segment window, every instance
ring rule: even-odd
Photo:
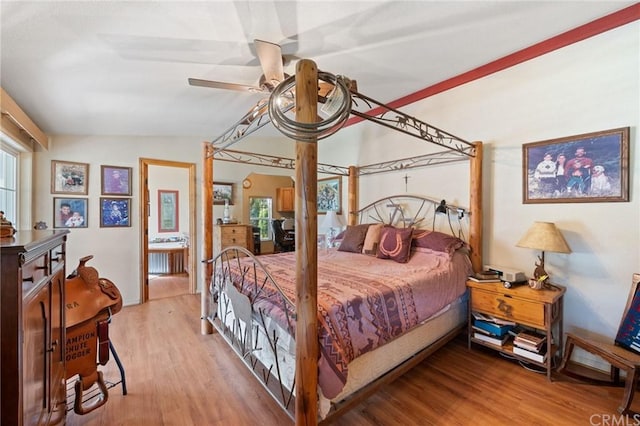
[[[271,224],[272,216],[272,199],[269,197],[249,197],[249,218],[251,225],[260,229],[260,241],[270,241],[272,238]]]
[[[5,211],[5,217],[13,223],[13,226],[17,228],[18,213],[17,210],[18,155],[3,143],[0,152],[0,210]]]

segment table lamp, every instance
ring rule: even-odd
[[[571,253],[571,250],[563,236],[554,223],[548,222],[535,222],[516,245],[519,247],[536,249],[542,251],[541,256],[537,256],[541,263],[536,263],[536,267],[533,274],[533,278],[539,283],[541,288],[548,284],[548,275],[544,268],[545,251],[561,253]]]
[[[328,239],[328,246],[333,248],[333,243],[336,236],[336,229],[342,228],[343,224],[340,217],[337,215],[336,211],[327,211],[324,219],[322,223],[322,228],[329,228]]]

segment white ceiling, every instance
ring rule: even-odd
[[[621,9],[634,2],[596,1],[414,1],[295,1],[122,2],[114,1],[2,1],[0,5],[1,33],[1,85],[48,135],[128,135],[201,136],[213,139],[227,129],[262,98],[257,94],[188,86],[188,77],[255,85],[262,72],[249,43],[256,38],[281,44],[284,54],[315,60],[320,70],[357,79],[359,92],[387,103]],[[295,74],[295,60],[285,66],[285,72]]]

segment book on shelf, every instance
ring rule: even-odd
[[[546,335],[534,331],[526,330],[517,334],[514,339],[514,342],[522,343],[522,344],[530,346],[538,347],[543,344],[546,340]]]
[[[518,346],[514,345],[513,349],[513,353],[522,357],[535,361],[542,363],[546,362],[547,355],[546,350],[539,352],[535,352],[527,350]],[[544,345],[543,348],[547,348]]]
[[[508,320],[504,320],[493,316],[488,314],[484,314],[479,312],[473,311],[471,315],[475,318],[474,319],[492,323],[494,323],[502,325],[510,325],[515,326],[516,322]]]
[[[473,323],[473,328],[478,328],[490,333],[501,337],[508,334],[509,330],[513,328],[513,324],[499,324],[482,320],[475,319]]]
[[[498,346],[502,346],[506,343],[509,338],[509,334],[505,334],[504,336],[494,336],[480,332],[476,331],[473,336],[475,339],[479,340]]]
[[[516,341],[515,337],[513,342],[514,346],[517,346],[526,350],[536,352],[540,351],[543,346],[545,346],[544,342],[539,344],[540,345],[534,345],[520,341]]]

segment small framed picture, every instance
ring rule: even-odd
[[[326,214],[327,211],[334,211],[338,214],[341,214],[342,188],[342,180],[340,176],[335,177],[316,180],[318,189],[317,196],[317,210],[318,214]]]
[[[225,201],[227,201],[229,205],[233,205],[233,183],[213,182],[213,204],[225,204]]]
[[[88,198],[64,198],[54,197],[54,219],[53,217],[54,228],[88,228]]]
[[[52,160],[51,165],[51,193],[56,194],[88,195],[88,178],[89,164],[83,163],[63,161]]]
[[[179,191],[175,190],[158,190],[158,233],[167,232],[178,232],[179,228]]]
[[[100,227],[131,227],[130,216],[131,198],[108,198],[102,197],[100,200]]]
[[[117,166],[101,165],[101,189],[102,195],[109,195],[128,196],[132,195],[132,168],[128,167],[119,167]]]

